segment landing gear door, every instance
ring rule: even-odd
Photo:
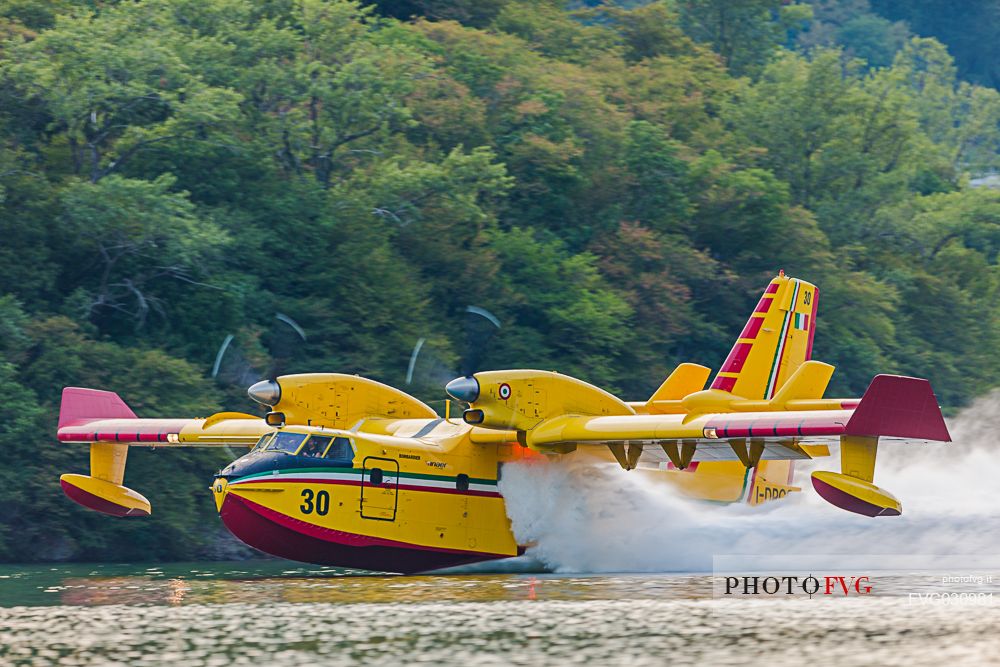
[[[395,521],[398,504],[398,489],[399,467],[398,461],[391,459],[379,457],[366,457],[363,462],[362,480],[360,496],[360,513],[362,518],[386,521]]]

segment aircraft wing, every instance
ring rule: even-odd
[[[826,410],[814,411],[708,415],[691,418],[685,415],[563,416],[544,421],[527,434],[527,444],[537,449],[562,448],[568,445],[582,446],[597,445],[664,448],[685,446],[691,450],[689,461],[732,461],[743,460],[739,446],[749,442],[759,448],[757,460],[779,460],[806,459],[829,454],[828,445],[844,434],[851,412]]]
[[[242,413],[225,412],[216,414],[206,419],[172,419],[140,418],[113,392],[67,386],[63,392],[57,435],[59,441],[66,443],[117,443],[153,447],[174,445],[197,446],[253,446],[262,435],[272,429],[260,417]]]
[[[797,410],[686,415],[682,414],[581,416],[563,415],[544,420],[526,434],[526,444],[537,449],[565,450],[569,446],[607,445],[621,462],[628,446],[627,468],[634,467],[642,447],[658,445],[675,464],[703,460],[774,460],[807,458],[828,453],[824,445],[844,437],[897,438],[910,440],[949,441],[950,437],[933,393],[925,380],[895,376],[877,376],[855,408],[847,409]]]

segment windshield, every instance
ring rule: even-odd
[[[300,452],[300,456],[321,457],[326,450],[333,436],[320,436],[312,435]]]
[[[282,432],[278,432],[267,447],[267,451],[281,451],[291,453],[295,452],[306,437],[305,434]]]
[[[327,453],[325,458],[336,459],[353,459],[354,452],[349,439],[344,437],[336,437]]]
[[[258,451],[264,449],[272,437],[276,433],[270,432],[261,436],[257,443],[251,450],[251,452]]]

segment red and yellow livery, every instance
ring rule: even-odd
[[[557,458],[585,450],[671,485],[690,496],[706,500],[760,504],[801,490],[793,485],[794,461],[828,455],[830,444],[840,444],[841,472],[813,472],[812,485],[819,495],[837,507],[870,517],[901,514],[901,502],[873,484],[877,446],[884,439],[948,441],[950,437],[928,381],[898,376],[877,375],[861,398],[823,398],[834,368],[811,359],[818,309],[818,290],[812,284],[782,275],[771,281],[708,390],[709,368],[682,363],[646,402],[627,402],[586,382],[554,372],[523,369],[479,372],[451,381],[446,389],[452,398],[468,405],[461,418],[440,417],[427,405],[401,391],[369,379],[341,374],[290,375],[255,384],[249,396],[272,409],[265,418],[239,413],[220,413],[206,419],[140,419],[111,391],[65,388],[58,432],[60,442],[91,444],[91,475],[67,474],[60,479],[67,496],[85,506],[115,516],[146,516],[152,511],[148,499],[122,485],[128,448],[239,445],[253,448],[217,475],[212,488],[222,521],[243,541],[272,554],[300,561],[386,571],[413,572],[516,555],[523,550],[512,535],[498,484],[504,465],[526,458]]]

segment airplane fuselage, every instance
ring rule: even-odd
[[[510,528],[498,483],[502,464],[534,455],[515,443],[473,444],[468,425],[439,420],[366,420],[361,429],[349,432],[313,427],[289,427],[264,436],[255,449],[220,472],[212,487],[222,521],[240,540],[270,554],[303,562],[406,573],[513,556],[521,553]],[[274,448],[280,438],[304,436],[292,452]]]
[[[231,532],[247,544],[270,554],[297,561],[363,569],[410,573],[514,556],[524,552],[513,534],[498,484],[505,464],[530,459],[542,463],[548,458],[514,441],[504,441],[457,421],[438,419],[368,419],[351,431],[291,425],[264,435],[254,449],[219,472],[212,487],[220,517]],[[792,472],[790,461],[762,461],[758,469],[748,470],[740,463],[729,461],[695,462],[687,472],[674,471],[668,462],[647,471],[693,497],[724,502],[745,500],[753,504],[785,496]],[[603,447],[589,450],[600,459],[614,461]]]

